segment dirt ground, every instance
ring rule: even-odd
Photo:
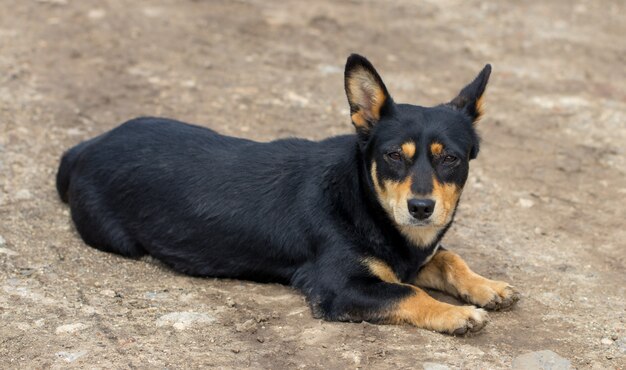
[[[487,3],[471,0],[306,2],[253,0],[155,1],[0,0],[0,341],[0,368],[326,368],[510,368],[516,357],[528,352],[551,350],[578,368],[626,368],[626,159],[626,22],[624,1],[502,1]],[[70,222],[68,208],[58,200],[53,183],[59,157],[66,148],[139,115],[165,116],[202,124],[224,133],[265,141],[290,135],[316,139],[352,131],[343,89],[343,63],[350,52],[362,53],[375,63],[396,101],[427,105],[448,101],[489,61],[495,67],[486,97],[487,115],[480,125],[484,145],[471,171],[456,222],[445,240],[447,247],[463,255],[475,270],[489,277],[510,281],[524,294],[515,310],[491,314],[491,322],[480,335],[468,338],[447,336],[407,326],[323,322],[312,318],[303,297],[286,286],[184,277],[148,259],[136,261],[96,251],[82,243]]]

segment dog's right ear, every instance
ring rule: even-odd
[[[369,132],[382,117],[387,114],[393,105],[393,102],[381,78],[371,63],[365,58],[357,54],[352,54],[347,60],[345,70],[345,89],[350,107],[351,119],[359,135],[367,137]]]

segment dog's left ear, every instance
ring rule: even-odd
[[[458,96],[451,101],[449,105],[456,109],[460,110],[467,114],[476,124],[483,114],[483,97],[491,72],[491,65],[487,64],[474,80],[474,81],[462,89]]]
[[[359,135],[363,137],[367,137],[370,130],[386,113],[387,115],[394,104],[381,78],[371,63],[365,58],[356,54],[352,54],[347,60],[345,70],[345,89],[349,103],[352,121]]]

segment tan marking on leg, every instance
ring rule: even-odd
[[[372,274],[380,279],[385,282],[392,283],[400,283],[400,281],[395,273],[388,264],[378,259],[374,258],[366,258],[363,262],[369,269]]]
[[[441,246],[441,244],[437,244],[433,249],[432,253],[428,256],[425,259],[423,265],[425,265],[436,255],[438,251]]]
[[[489,309],[499,309],[508,307],[514,304],[519,298],[519,294],[513,290],[511,286],[505,282],[490,280],[483,277],[473,272],[461,258],[461,257],[451,251],[438,251],[435,255],[422,269],[418,275],[415,283],[420,286],[437,289],[457,296],[470,303]]]
[[[401,323],[406,322],[418,327],[445,333],[462,335],[468,332],[476,332],[483,328],[488,321],[487,313],[483,310],[472,306],[456,306],[435,300],[422,290],[414,287],[414,293],[410,296],[400,301],[390,314],[390,321],[393,323]]]
[[[416,151],[416,147],[414,142],[406,142],[401,145],[401,149],[406,158],[411,159],[414,157]]]
[[[442,144],[437,142],[433,142],[430,146],[430,150],[433,156],[440,156],[443,151],[443,146]]]
[[[472,306],[456,306],[437,301],[422,290],[412,285],[402,284],[390,266],[377,258],[370,257],[363,259],[362,263],[369,269],[371,273],[382,281],[392,284],[399,284],[409,288],[414,292],[409,296],[395,303],[388,311],[384,310],[375,315],[376,318],[388,323],[395,324],[408,323],[415,326],[444,333],[461,335],[466,333],[479,331],[488,321],[487,315],[485,311]]]

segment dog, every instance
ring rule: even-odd
[[[364,57],[354,54],[346,60],[345,87],[355,134],[332,137],[318,142],[294,138],[282,139],[266,143],[221,135],[211,129],[162,118],[136,118],[70,149],[62,157],[57,176],[57,190],[62,200],[68,203],[75,226],[85,243],[100,250],[135,258],[149,254],[179,272],[195,276],[229,278],[288,284],[305,294],[315,317],[327,320],[397,324],[408,323],[421,328],[457,335],[480,331],[488,321],[486,310],[509,308],[520,296],[507,282],[489,280],[473,272],[458,255],[441,247],[440,241],[453,221],[461,193],[468,176],[469,162],[479,153],[479,139],[475,125],[482,115],[483,97],[492,67],[488,64],[450,103],[429,107],[395,103],[374,66]],[[421,288],[437,289],[455,296],[472,305],[460,306],[443,303],[433,298]]]

